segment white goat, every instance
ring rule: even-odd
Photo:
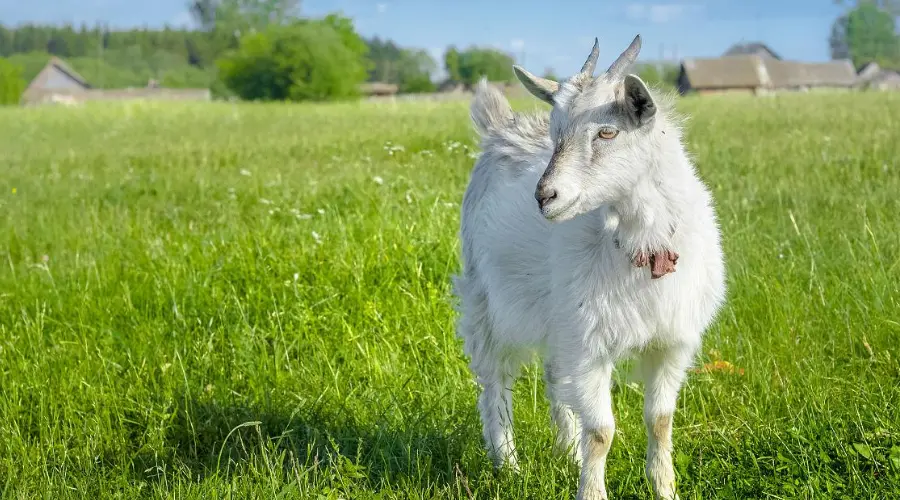
[[[513,69],[530,93],[553,106],[549,115],[514,113],[501,93],[481,81],[471,106],[471,117],[482,138],[482,154],[476,162],[463,201],[460,233],[464,262],[462,274],[454,277],[454,290],[460,301],[458,331],[481,391],[478,402],[486,447],[496,466],[518,467],[512,429],[511,391],[522,364],[535,352],[543,354],[546,386],[557,434],[555,450],[567,448],[581,468],[578,499],[606,499],[605,464],[615,428],[611,397],[611,375],[616,362],[636,353],[645,385],[644,419],[648,435],[646,474],[658,498],[676,498],[672,457],[672,421],[681,384],[701,344],[701,337],[726,298],[725,271],[718,226],[710,193],[697,176],[681,141],[681,131],[669,104],[650,91],[640,78],[623,72],[637,57],[641,44],[639,35],[601,77],[592,77],[598,56],[597,40],[581,72],[561,83],[534,76],[518,66]]]

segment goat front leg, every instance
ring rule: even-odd
[[[678,347],[648,352],[642,355],[641,362],[645,385],[644,404],[644,418],[648,439],[645,471],[657,499],[673,500],[678,498],[675,486],[675,476],[672,458],[673,447],[672,440],[672,427],[677,398],[694,351],[685,347]]]
[[[581,449],[581,435],[580,420],[569,405],[564,402],[561,397],[561,387],[567,381],[561,376],[557,361],[549,359],[544,362],[544,377],[546,393],[550,404],[550,411],[551,419],[556,428],[556,435],[553,450],[556,455],[568,455],[578,467],[582,464]]]
[[[501,469],[507,467],[514,471],[518,471],[519,467],[513,431],[512,398],[512,391],[515,377],[503,371],[501,364],[499,360],[490,366],[482,367],[478,374],[478,380],[482,387],[478,400],[478,406],[482,422],[484,439],[488,454],[496,469]]]
[[[573,386],[576,393],[582,424],[581,446],[582,463],[577,500],[608,500],[605,482],[606,459],[614,438],[615,424],[612,407],[611,382],[613,363],[602,361],[595,363],[580,376],[573,380]]]

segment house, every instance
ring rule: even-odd
[[[810,63],[795,61],[786,61],[772,57],[765,57],[758,55],[733,55],[717,58],[707,59],[689,58],[682,61],[678,81],[678,87],[681,94],[696,92],[701,94],[735,92],[748,93],[756,95],[780,91],[808,91],[814,89],[849,89],[855,86],[858,77],[850,60],[840,60],[817,63]]]
[[[723,54],[723,57],[743,55],[756,55],[762,57],[766,57],[780,60],[781,57],[766,45],[760,42],[751,42],[749,43],[739,43],[732,46]]]
[[[211,99],[211,91],[207,89],[180,89],[161,87],[152,79],[145,88],[101,89],[93,88],[85,79],[59,58],[51,57],[47,64],[30,83],[23,94],[21,101],[24,106],[47,104],[58,104],[75,105],[88,101],[131,100],[135,99],[150,100],[177,100],[206,101]]]
[[[712,93],[757,93],[762,89],[771,86],[762,58],[758,56],[735,56],[707,59],[686,58],[682,62],[677,83],[678,89],[681,94],[695,92],[703,94]]]
[[[891,90],[895,91],[900,90],[900,73],[895,71],[885,70],[868,81],[867,89],[885,91]]]
[[[857,86],[861,89],[885,91],[888,90],[900,90],[900,74],[896,71],[881,68],[876,62],[869,62],[861,67],[857,74]]]
[[[364,96],[391,96],[397,94],[399,91],[399,85],[380,82],[367,82],[359,85],[359,91]]]
[[[880,65],[876,62],[872,61],[863,65],[857,72],[857,77],[860,82],[865,82],[882,72]]]
[[[22,96],[24,102],[54,101],[53,95],[68,95],[86,92],[92,88],[86,80],[63,61],[55,56],[50,58],[47,64],[29,84]]]

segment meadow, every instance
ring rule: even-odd
[[[477,147],[464,102],[447,103],[292,105],[262,104],[127,104],[0,110],[0,490],[4,498],[302,498],[306,499],[573,498],[578,469],[550,453],[553,436],[538,363],[528,369],[515,388],[515,419],[523,471],[494,473],[483,451],[473,383],[457,337],[449,277],[457,270],[459,205]],[[715,194],[727,259],[729,297],[680,396],[674,432],[680,498],[897,498],[900,487],[900,95],[787,95],[774,98],[711,97],[682,99],[677,107],[688,116],[687,141],[701,175]],[[642,388],[620,370],[614,395],[617,433],[607,465],[611,498],[651,498],[643,473]]]

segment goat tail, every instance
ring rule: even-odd
[[[501,91],[488,84],[486,79],[482,78],[478,83],[475,90],[473,101],[470,107],[470,116],[479,134],[484,136],[508,124],[514,117],[512,109],[508,101]]]

